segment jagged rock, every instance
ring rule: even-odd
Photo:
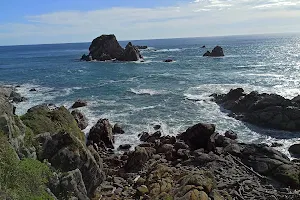
[[[130,42],[126,45],[124,53],[123,61],[136,61],[140,59],[141,58],[143,57],[140,54],[139,50],[133,46],[131,42]]]
[[[207,51],[203,56],[216,57],[220,57],[224,56],[224,53],[222,48],[223,47],[217,46],[212,50],[212,52]]]
[[[265,127],[289,131],[300,131],[300,108],[297,103],[294,102],[279,95],[273,94],[265,94],[267,93],[260,94],[254,91],[248,94],[244,94],[243,90],[239,87],[238,89],[232,90],[227,94],[223,95],[219,95],[215,94],[212,95],[217,103],[232,112],[229,116],[235,117],[237,119],[241,120],[257,125]]]
[[[33,88],[28,91],[33,92],[38,91],[34,88]]]
[[[61,193],[67,192],[80,200],[89,200],[87,193],[82,177],[82,175],[79,169],[77,169],[68,172],[62,176],[60,182],[61,182],[60,187],[61,185]],[[67,197],[69,195],[67,194],[63,196]]]
[[[27,98],[20,96],[22,95],[18,93],[13,90],[14,91],[11,91],[9,98],[11,100],[16,103],[22,102],[27,100]]]
[[[87,102],[79,99],[79,100],[76,101],[76,102],[70,107],[74,109],[77,108],[87,106]]]
[[[82,177],[88,196],[92,196],[97,187],[102,183],[105,178],[102,161],[99,156],[95,157],[91,152],[78,138],[71,134],[62,132],[52,135],[50,133],[46,133],[38,135],[35,138],[38,143],[37,149],[38,151],[38,159],[42,161],[46,159],[50,162],[52,166],[64,172],[68,172],[74,170],[79,169],[82,175]]]
[[[113,146],[114,142],[113,129],[111,124],[109,123],[108,119],[100,119],[91,129],[87,138],[89,144],[97,144],[100,146],[102,145],[99,143],[103,142],[104,143],[106,147],[114,149],[113,148],[115,147]]]
[[[31,133],[30,130],[24,124],[19,117],[14,114],[15,108],[10,102],[9,100],[11,93],[14,89],[10,87],[1,87],[0,85],[0,132],[4,133],[7,137],[9,142],[15,150],[16,151],[20,158],[31,157],[35,158],[35,152],[33,151],[29,148],[25,147],[25,142],[24,140],[25,136]]]
[[[187,144],[188,144],[190,148],[194,150],[197,149],[203,148],[207,149],[208,147],[208,143],[212,134],[215,132],[215,125],[211,124],[207,124],[199,123],[189,128],[183,133],[180,136],[179,134],[179,138],[183,140]]]
[[[116,38],[115,35],[101,35],[93,40],[89,48],[90,53],[89,54],[92,58],[93,59],[101,61],[110,60],[115,59],[121,61],[136,61],[142,58],[138,49],[131,44],[131,42],[127,44],[126,48],[124,49],[121,47]]]
[[[126,164],[125,167],[126,170],[129,171],[137,171],[139,170],[145,165],[146,161],[150,159],[155,151],[155,149],[150,147],[141,147],[137,146],[135,149],[135,151],[130,154]]]
[[[113,128],[113,133],[116,134],[124,134],[125,132],[122,128],[118,123],[116,123]]]
[[[145,132],[141,133],[139,136],[141,141],[146,142],[152,143],[156,141],[155,140],[159,139],[161,137],[161,133],[160,131],[156,131],[156,132],[150,135],[149,133]]]
[[[83,114],[78,110],[73,110],[71,113],[78,125],[78,126],[81,130],[85,129],[88,125],[88,121],[84,114]]]

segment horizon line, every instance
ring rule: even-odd
[[[138,41],[146,41],[157,40],[176,39],[186,39],[201,38],[226,37],[232,37],[237,36],[235,37],[244,36],[261,36],[266,35],[264,36],[273,35],[283,35],[296,34],[300,34],[300,32],[296,31],[294,32],[281,32],[267,33],[263,33],[245,34],[221,35],[203,36],[197,36],[179,37],[161,38],[154,38],[148,39],[150,38],[142,39],[124,40],[118,40],[118,42]],[[69,44],[75,44],[86,43],[90,43],[93,41],[88,42],[87,41],[83,42],[75,42],[57,43],[45,43],[27,44],[18,44],[4,45],[0,45],[0,47],[5,47],[22,46],[26,46],[45,45],[50,45]],[[96,38],[95,36],[94,40]],[[102,33],[101,35],[103,35]]]

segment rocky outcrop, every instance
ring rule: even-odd
[[[88,125],[88,120],[83,113],[82,113],[78,110],[73,110],[71,113],[78,125],[78,126],[81,130],[85,129]]]
[[[4,133],[8,138],[8,140],[19,156],[21,158],[28,157],[35,158],[35,149],[30,146],[30,144],[26,144],[26,139],[25,141],[26,134],[29,138],[30,137],[31,131],[28,127],[25,126],[18,116],[15,115],[15,108],[10,102],[11,95],[14,90],[13,88],[9,87],[0,87],[0,132]]]
[[[86,61],[95,60],[101,61],[112,60],[114,59],[120,61],[136,61],[142,58],[138,48],[134,46],[133,46],[131,42],[128,43],[125,49],[122,48],[118,42],[115,36],[116,35],[101,35],[93,40],[89,48],[89,55],[83,55],[81,59]]]
[[[91,129],[87,138],[88,142],[88,144],[92,144],[98,146],[98,147],[102,147],[104,145],[108,148],[114,148],[114,143],[113,128],[111,124],[109,123],[108,119],[100,119]]]
[[[74,118],[71,114],[64,106],[58,107],[52,106],[54,105],[45,104],[43,105],[39,105],[29,109],[27,113],[21,117],[21,119],[25,125],[31,129],[34,135],[36,135],[47,132],[54,134],[60,131],[65,131],[73,134],[82,141],[85,141],[85,136],[83,132],[79,128],[77,123]]]
[[[52,166],[64,172],[67,172],[79,169],[82,175],[82,178],[88,195],[93,195],[97,187],[104,181],[105,177],[103,170],[103,166],[102,161],[99,156],[97,157],[91,153],[79,139],[72,134],[67,133],[63,132],[60,132],[54,135],[49,133],[40,134],[35,137],[38,142],[37,150],[38,154],[38,159],[42,161],[46,159],[50,162]],[[77,185],[80,184],[80,180],[76,179]],[[85,194],[84,188],[81,193]],[[65,185],[68,186],[68,184]]]
[[[229,115],[237,119],[252,123],[253,124],[265,127],[289,131],[300,131],[300,107],[298,103],[292,100],[286,99],[280,95],[274,94],[268,94],[264,93],[260,94],[255,91],[246,94],[242,88],[238,88],[230,90],[227,94],[218,95],[217,93],[212,95],[217,103],[226,109],[233,112]]]
[[[70,107],[74,109],[76,108],[83,107],[87,106],[87,102],[83,100],[78,99],[75,103],[74,101],[74,104]]]
[[[208,51],[202,56],[215,57],[223,57],[224,55],[224,53],[222,47],[218,46],[217,46],[211,51],[213,52]]]

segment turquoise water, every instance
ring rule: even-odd
[[[83,53],[87,53],[89,43],[20,46],[12,46],[0,47],[0,84],[21,85],[18,90],[25,96],[29,97],[29,102],[18,104],[17,109],[18,114],[24,114],[29,107],[34,105],[47,102],[69,107],[78,98],[88,100],[88,106],[80,109],[89,117],[89,126],[85,132],[100,118],[108,118],[112,123],[119,122],[124,128],[127,134],[116,137],[116,145],[123,143],[138,144],[137,134],[143,131],[153,131],[152,127],[156,124],[162,125],[163,134],[170,134],[175,135],[193,124],[200,122],[213,123],[217,125],[217,130],[222,133],[229,129],[236,131],[239,136],[239,140],[245,142],[280,142],[285,145],[279,150],[286,152],[288,146],[300,140],[300,133],[290,133],[263,129],[240,122],[227,116],[226,112],[222,112],[216,104],[210,101],[209,95],[216,92],[228,92],[231,88],[242,87],[248,91],[253,90],[270,93],[275,92],[288,98],[292,98],[300,93],[300,35],[274,35],[270,36],[245,36],[154,40],[134,41],[135,45],[147,45],[151,48],[141,51],[145,58],[145,62],[114,63],[110,62],[82,62],[78,60]],[[217,45],[222,46],[226,56],[222,58],[212,58],[202,57],[204,52],[211,49]],[[174,63],[167,63],[161,62],[168,58],[175,59]],[[36,88],[38,92],[28,92],[32,88]],[[206,49],[201,49],[202,45],[206,45]],[[127,42],[120,42],[124,46]]]

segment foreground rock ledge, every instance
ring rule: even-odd
[[[89,61],[93,60],[102,61],[114,60],[121,61],[137,61],[143,57],[140,53],[139,49],[130,42],[127,44],[125,49],[122,48],[116,38],[115,35],[111,34],[112,35],[102,35],[94,39],[91,44],[89,48],[89,54],[87,55],[84,54],[81,59],[82,60]]]
[[[263,127],[276,129],[288,131],[300,131],[300,105],[297,97],[291,100],[276,94],[269,94],[263,93],[261,94],[255,91],[246,94],[242,88],[238,88],[230,90],[227,94],[213,94],[215,102],[231,112],[230,116],[240,120],[248,122]]]

